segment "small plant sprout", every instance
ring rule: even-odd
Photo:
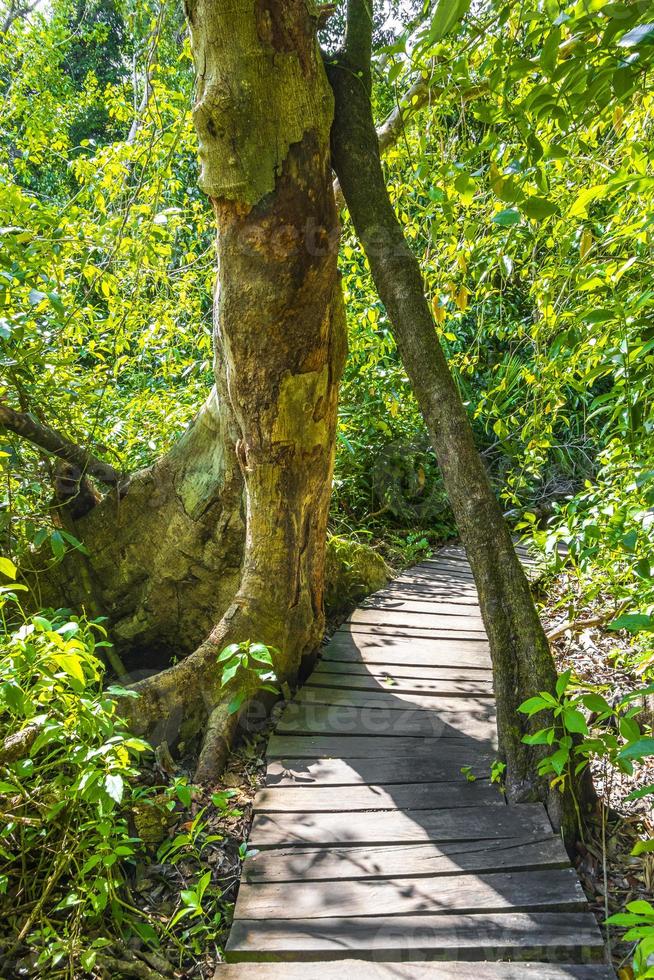
[[[233,681],[236,692],[228,706],[229,714],[235,713],[248,698],[259,691],[268,691],[278,695],[280,688],[273,667],[273,654],[279,652],[274,648],[258,642],[244,641],[245,642],[229,644],[218,656],[218,662],[222,664],[221,687],[226,689]]]

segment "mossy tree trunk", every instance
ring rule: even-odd
[[[547,781],[537,777],[536,769],[542,748],[524,745],[521,738],[530,727],[517,709],[521,702],[539,690],[554,691],[556,673],[551,653],[532,599],[529,584],[513,547],[511,536],[474,443],[470,422],[437,337],[417,259],[409,247],[388,196],[371,107],[371,48],[372,0],[349,0],[346,39],[343,51],[328,63],[328,75],[335,95],[336,107],[332,138],[333,162],[353,223],[367,255],[375,285],[389,315],[396,343],[426,424],[475,579],[492,656],[501,751],[507,765],[507,789],[511,801],[544,800],[553,819],[571,839],[576,832],[575,807],[570,787],[564,794],[550,790]]]
[[[337,217],[331,181],[329,136],[334,104],[316,42],[315,21],[305,0],[194,0],[186,6],[198,86],[194,118],[200,142],[201,185],[213,203],[218,225],[218,275],[213,316],[217,382],[222,378],[236,428],[236,455],[244,482],[246,535],[239,588],[224,616],[200,647],[179,665],[140,685],[139,716],[156,716],[178,699],[181,683],[188,718],[208,716],[208,732],[200,762],[200,774],[207,777],[223,759],[226,716],[218,681],[217,654],[226,643],[253,639],[276,647],[275,669],[280,680],[293,680],[303,657],[318,645],[323,629],[324,551],[333,462],[338,388],[345,352],[345,322],[337,266]]]
[[[180,662],[135,684],[141,698],[121,703],[136,730],[171,737],[206,731],[197,776],[208,779],[218,771],[237,720],[225,708],[234,691],[221,691],[217,655],[229,642],[259,641],[275,648],[274,670],[281,681],[294,681],[303,657],[317,648],[324,629],[323,599],[326,534],[334,455],[338,389],[346,352],[345,317],[337,265],[338,217],[333,194],[329,144],[334,102],[316,40],[316,16],[307,0],[188,0],[186,7],[198,82],[194,119],[199,139],[202,187],[212,201],[217,223],[218,273],[214,304],[215,389],[188,432],[163,459],[110,494],[73,528],[91,552],[88,561],[76,555],[64,564],[63,593],[73,606],[89,602],[94,611],[108,612],[122,652],[141,647],[185,655]],[[62,591],[62,575],[41,579],[44,599]]]

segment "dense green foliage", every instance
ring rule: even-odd
[[[635,634],[628,667],[648,680],[654,667],[654,425],[652,383],[654,348],[652,55],[654,34],[646,3],[593,0],[492,1],[415,5],[415,21],[403,34],[395,17],[380,25],[374,100],[380,123],[421,82],[400,136],[385,155],[389,187],[409,240],[419,254],[438,329],[498,493],[516,527],[534,536],[552,557],[560,540],[569,546],[584,596],[616,611],[613,626]],[[191,120],[192,70],[180,9],[156,0],[53,0],[51,8],[9,18],[0,46],[0,401],[35,416],[127,473],[152,461],[173,444],[203,402],[211,382],[211,300],[215,270],[212,214],[197,187],[196,144]],[[51,889],[30,929],[44,962],[92,955],[82,940],[83,925],[115,898],[123,863],[138,846],[117,806],[142,747],[130,741],[101,690],[102,670],[94,652],[102,629],[73,615],[31,619],[3,634],[1,722],[6,733],[46,713],[49,720],[32,757],[16,766],[2,788],[18,815],[0,842],[7,880],[17,874],[16,852],[40,869],[31,887]],[[344,214],[341,266],[347,306],[350,350],[341,397],[332,527],[336,533],[384,542],[388,554],[409,563],[454,529],[434,458],[365,260]],[[49,508],[52,460],[8,432],[0,438],[0,552],[24,563],[49,538],[53,562],[77,544]],[[76,827],[76,867],[50,864],[46,879],[35,848],[61,852]],[[563,688],[566,711],[589,705]],[[36,815],[25,820],[21,808],[28,791]],[[337,43],[339,20],[330,25],[330,44]],[[65,936],[54,927],[67,908]],[[617,758],[630,733],[610,748]]]
[[[1,968],[17,967],[21,975],[73,978],[92,974],[96,966],[116,977],[134,956],[128,945],[135,942],[154,965],[178,962],[187,967],[213,953],[225,914],[230,911],[226,888],[206,862],[204,851],[224,838],[209,825],[205,807],[190,809],[196,792],[183,777],[168,778],[163,786],[155,783],[150,746],[131,736],[117,713],[115,697],[131,693],[104,683],[103,649],[107,645],[102,625],[75,617],[63,609],[27,616],[19,603],[25,587],[12,581],[15,570],[5,558],[0,563],[0,712],[0,742],[28,736],[21,749],[2,759],[0,777],[0,903],[3,919],[0,942]],[[240,818],[229,791],[212,795],[210,808],[224,821]],[[143,890],[144,870],[154,864],[164,872],[165,888]],[[254,649],[255,659],[271,655]]]

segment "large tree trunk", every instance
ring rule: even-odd
[[[220,767],[238,719],[226,707],[235,690],[221,690],[218,654],[227,644],[258,640],[274,649],[273,666],[280,681],[294,682],[303,658],[315,650],[322,638],[325,547],[334,454],[338,388],[346,351],[345,317],[337,265],[338,217],[333,194],[330,149],[333,98],[316,41],[316,19],[307,0],[189,0],[186,9],[197,76],[197,98],[194,113],[202,164],[201,185],[212,201],[218,225],[218,271],[214,308],[215,389],[188,432],[164,458],[114,491],[72,528],[91,552],[87,561],[75,553],[51,575],[40,574],[41,599],[51,597],[108,614],[121,655],[142,650],[184,657],[172,667],[141,679],[134,687],[141,697],[120,702],[134,729],[171,742],[205,730],[197,777],[209,779]],[[238,690],[255,696],[259,680],[236,676]],[[80,452],[63,440],[60,455]]]
[[[367,254],[376,288],[387,310],[398,348],[431,437],[449,498],[474,575],[492,655],[501,752],[507,764],[507,789],[511,801],[544,800],[553,819],[571,839],[575,833],[575,802],[569,788],[564,794],[550,790],[547,781],[537,777],[536,766],[543,748],[524,745],[522,738],[529,726],[517,709],[521,702],[539,690],[554,691],[556,676],[553,660],[531,596],[529,584],[513,547],[511,536],[475,445],[470,423],[440,345],[425,292],[418,261],[409,247],[388,196],[371,108],[371,0],[349,0],[346,44],[342,54],[328,64],[328,75],[335,95],[336,109],[332,138],[333,162],[355,229]]]
[[[115,489],[86,515],[74,521],[63,507],[59,519],[81,540],[89,554],[71,550],[60,564],[52,565],[44,551],[34,556],[31,571],[23,561],[22,569],[40,605],[65,606],[108,617],[112,640],[132,678],[193,651],[224,613],[238,589],[245,534],[242,473],[235,454],[236,428],[227,394],[222,376],[186,433],[165,456],[148,468],[134,474],[120,489]]]
[[[276,648],[274,667],[280,680],[294,680],[304,655],[316,648],[323,631],[324,554],[334,452],[338,386],[345,355],[345,324],[337,265],[337,217],[331,180],[329,141],[333,101],[316,42],[314,21],[305,0],[197,0],[186,5],[198,78],[198,95],[194,116],[200,143],[201,185],[212,200],[217,218],[219,271],[215,302],[216,381],[223,382],[236,429],[236,454],[245,486],[246,534],[240,584],[232,603],[204,643],[180,664],[141,683],[132,721],[143,728],[182,709],[182,734],[209,722],[199,766],[200,777],[208,778],[225,756],[225,729],[232,725],[220,687],[217,654],[228,642],[260,641]]]

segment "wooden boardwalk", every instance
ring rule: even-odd
[[[445,980],[560,980],[604,980],[615,975],[605,964],[602,938],[561,842],[540,805],[507,806],[488,774],[497,749],[491,665],[472,575],[462,550],[452,545],[405,574],[364,602],[335,634],[305,686],[285,710],[269,743],[266,785],[257,795],[249,847],[257,853],[246,859],[225,963],[218,966],[216,980],[368,978],[441,978]]]

